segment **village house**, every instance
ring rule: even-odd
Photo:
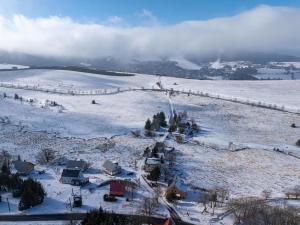
[[[87,161],[86,163],[84,160],[69,160],[66,165],[66,168],[69,169],[78,169],[82,171],[82,172],[86,170],[88,167]]]
[[[174,221],[170,218],[166,220],[163,225],[175,225]]]
[[[82,173],[80,169],[64,169],[61,176],[60,181],[61,183],[75,185],[80,185],[85,184],[89,182],[88,178],[85,178]]]
[[[151,172],[154,168],[159,167],[160,169],[161,165],[161,160],[158,158],[146,158],[144,163],[144,167],[143,167],[145,172]]]
[[[162,224],[155,224],[158,225],[175,225],[174,221],[170,218],[168,219]]]
[[[25,176],[30,174],[34,169],[34,165],[33,163],[19,160],[17,160],[12,162],[13,166],[13,168],[19,176],[20,175]]]
[[[121,173],[121,167],[116,162],[114,163],[108,160],[106,160],[103,165],[103,170],[108,174],[112,176],[116,175],[120,173]]]
[[[183,191],[180,187],[179,182],[178,184],[176,177],[173,181],[168,187],[165,194],[167,196],[172,195],[177,199],[185,199],[187,195],[187,193]]]

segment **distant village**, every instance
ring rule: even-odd
[[[177,114],[174,110],[172,117],[167,121],[164,112],[157,113],[153,118],[146,121],[143,134],[132,132],[137,136],[144,136],[144,138],[155,138],[156,142],[152,145],[146,147],[142,153],[142,159],[135,163],[136,171],[128,172],[124,172],[121,161],[106,160],[102,165],[101,171],[108,179],[97,186],[108,186],[108,192],[102,196],[104,201],[118,203],[118,198],[124,198],[130,202],[136,191],[140,186],[142,181],[152,189],[154,197],[145,199],[142,207],[144,215],[152,216],[160,200],[171,203],[177,200],[186,198],[187,192],[181,184],[174,171],[176,164],[176,149],[167,145],[164,140],[168,139],[173,140],[184,145],[188,138],[196,134],[200,131],[200,127],[192,120],[188,118],[187,112],[181,112]],[[39,152],[36,162],[25,161],[20,156],[11,156],[7,151],[2,151],[0,155],[0,163],[1,167],[0,180],[0,202],[6,202],[9,208],[9,199],[2,198],[2,194],[10,192],[13,198],[19,198],[18,210],[22,211],[42,204],[47,194],[43,186],[39,180],[32,178],[32,174],[37,174],[42,175],[46,171],[34,169],[37,164],[46,165],[51,165],[58,162],[62,169],[61,169],[59,182],[62,184],[82,187],[90,183],[89,178],[84,174],[90,167],[90,163],[81,159],[72,159],[56,162],[56,152],[48,147]],[[82,207],[83,203],[83,199],[80,193],[75,193],[71,192],[70,207],[75,208]],[[130,176],[139,173],[139,179],[131,179]],[[171,219],[166,218],[165,224],[173,224]]]

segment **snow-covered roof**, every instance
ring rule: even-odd
[[[34,164],[33,164],[29,162],[17,160],[18,161],[13,161],[14,168],[18,171],[16,172],[28,174],[29,173],[34,169]]]
[[[120,166],[115,163],[111,162],[110,160],[106,160],[103,165],[103,168],[107,170],[108,171],[112,171],[110,172],[116,171],[120,169]]]
[[[87,164],[85,161],[81,160],[69,160],[67,163],[66,167],[69,169],[79,169],[84,170],[86,168]]]
[[[160,159],[156,158],[146,158],[145,164],[150,165],[157,165],[161,164],[161,163]]]

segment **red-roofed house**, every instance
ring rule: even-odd
[[[158,225],[175,225],[175,222],[170,218],[168,219],[162,224],[155,224]]]
[[[123,182],[117,181],[111,181],[110,184],[110,195],[115,196],[124,196],[125,192],[125,186]]]
[[[170,218],[166,220],[163,225],[174,225],[175,224],[171,218]]]

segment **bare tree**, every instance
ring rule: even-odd
[[[9,152],[5,150],[1,150],[3,151],[0,153],[0,158],[2,158],[5,163],[6,161],[8,168],[10,166],[10,162],[12,157],[9,153]],[[1,164],[0,166],[2,166]]]
[[[174,167],[176,160],[176,154],[175,153],[171,153],[169,157],[169,166],[170,168]]]
[[[202,212],[201,211],[202,215],[204,212],[208,213],[207,206],[207,205],[209,202],[210,197],[209,193],[205,193],[207,192],[203,193],[203,194],[200,199],[200,201],[203,205],[204,208]]]
[[[162,193],[161,187],[158,185],[154,188],[154,197],[157,202],[157,205],[159,203],[159,199]]]
[[[53,149],[46,148],[44,149],[43,149],[38,153],[37,160],[40,164],[44,164],[48,163],[56,158],[57,154],[56,153]]]
[[[269,199],[272,193],[272,191],[270,190],[263,190],[262,193],[262,195],[266,200]]]
[[[214,190],[210,192],[210,204],[211,202],[210,206],[213,210],[213,214],[214,216],[214,212],[217,202],[218,199],[217,190]]]
[[[158,205],[156,200],[153,198],[144,198],[144,200],[142,202],[141,208],[141,212],[145,215],[149,216],[153,215]]]
[[[242,198],[233,200],[228,204],[228,208],[233,212],[235,218],[235,222],[239,224],[242,222],[242,224],[249,224],[272,225],[281,225],[285,224],[291,225],[295,225],[299,224],[300,220],[298,213],[297,215],[297,210],[291,207],[272,206],[267,204],[265,201],[259,199],[251,198]]]
[[[226,202],[225,201],[229,199],[229,190],[226,188],[220,188],[222,189],[218,189],[218,194],[217,192],[218,196],[218,203],[219,201],[221,208],[222,206],[222,204]]]
[[[292,189],[295,199],[296,198],[297,200],[300,196],[300,186],[297,186]]]

